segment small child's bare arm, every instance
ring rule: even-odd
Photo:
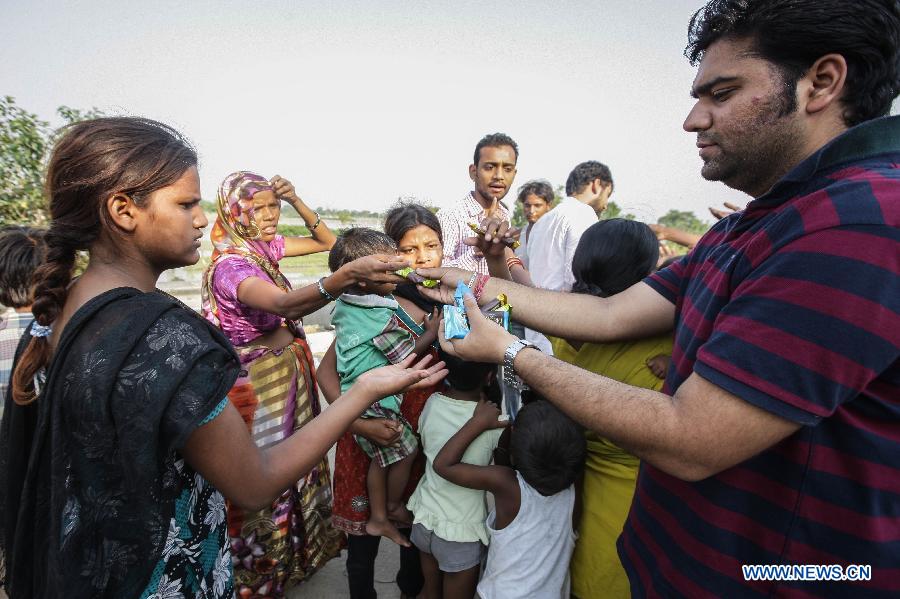
[[[478,404],[472,417],[454,436],[449,439],[434,459],[433,466],[435,473],[450,482],[468,488],[489,491],[494,495],[497,513],[497,521],[507,523],[519,512],[520,494],[515,470],[509,467],[496,465],[478,466],[461,462],[463,455],[470,444],[484,431],[507,426],[508,422],[497,420],[500,413],[495,404],[482,400]]]
[[[431,315],[426,315],[424,323],[424,333],[417,338],[414,351],[420,358],[430,351],[432,345],[437,338],[441,319],[442,319],[442,312],[439,308],[435,307]]]

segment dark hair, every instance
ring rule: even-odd
[[[576,293],[584,293],[607,298],[621,292],[640,281],[655,269],[659,255],[659,242],[650,227],[641,222],[616,218],[600,221],[589,227],[582,235],[573,256],[572,269],[575,280],[572,291]]]
[[[445,362],[448,373],[444,380],[450,387],[462,391],[473,391],[486,385],[485,380],[488,374],[497,371],[497,365],[492,363],[470,362],[466,361],[440,350],[438,359]]]
[[[534,180],[525,183],[518,189],[517,201],[524,202],[528,195],[534,195],[544,200],[548,205],[552,205],[555,198],[554,191],[550,183],[544,180]]]
[[[473,164],[477,166],[480,159],[480,152],[483,147],[494,147],[509,146],[513,148],[516,161],[518,158],[518,147],[515,141],[507,135],[502,133],[494,133],[484,136],[477,144],[474,153]]]
[[[380,253],[392,253],[396,251],[396,243],[388,235],[370,228],[362,227],[347,228],[338,238],[329,253],[328,261],[329,269],[334,272],[344,265],[359,258]]]
[[[586,442],[582,429],[570,418],[548,401],[537,401],[524,406],[518,413],[512,430],[510,451],[514,467],[528,484],[544,496],[550,496],[567,488],[575,482],[583,467],[586,457]]]
[[[694,14],[688,26],[688,43],[684,55],[696,66],[709,46],[721,39],[748,39],[752,41],[755,53],[775,66],[782,76],[786,103],[784,114],[796,110],[796,83],[816,60],[829,53],[841,54],[847,62],[847,72],[841,102],[844,107],[843,118],[848,127],[889,113],[892,101],[900,91],[900,3],[894,0],[712,0]]]
[[[584,190],[586,186],[596,179],[600,179],[605,184],[613,185],[613,179],[609,168],[605,165],[596,161],[587,161],[579,164],[571,171],[567,179],[565,188],[567,196],[571,196]]]
[[[12,225],[0,228],[0,304],[14,308],[24,308],[31,305],[33,300],[33,287],[32,278],[36,270],[44,260],[46,249],[44,242],[45,230],[31,227]]]
[[[106,199],[115,194],[127,194],[138,207],[145,207],[151,193],[175,183],[189,169],[197,164],[196,152],[178,132],[163,123],[138,117],[108,117],[84,121],[68,126],[54,147],[48,164],[45,187],[51,219],[45,238],[47,248],[46,261],[34,272],[34,301],[32,311],[38,324],[48,327],[56,320],[65,302],[77,251],[89,249],[104,228],[117,232],[105,207]],[[28,404],[36,398],[33,383],[34,374],[49,363],[50,349],[47,337],[34,337],[27,346],[13,375],[13,399],[19,404]]]
[[[387,211],[384,223],[384,232],[395,241],[398,245],[402,238],[408,231],[421,225],[426,226],[434,231],[443,245],[443,239],[440,223],[434,213],[422,205],[411,202],[402,202]]]

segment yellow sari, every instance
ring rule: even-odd
[[[639,462],[637,458],[596,434],[587,432],[587,453],[582,490],[582,508],[578,524],[578,537],[571,563],[572,595],[581,599],[631,597],[630,587],[616,550],[616,541],[621,532],[630,507],[635,488]],[[637,387],[659,390],[664,382],[655,376],[645,364],[648,359],[661,354],[672,355],[672,334],[662,336],[635,341],[609,344],[584,344],[577,352],[564,340],[551,338],[555,354],[558,358],[590,371]]]

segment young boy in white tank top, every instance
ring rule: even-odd
[[[566,599],[570,596],[569,565],[575,538],[572,521],[575,498],[574,483],[583,468],[586,452],[585,439],[581,428],[549,402],[538,401],[521,408],[511,429],[510,452],[512,467],[498,465],[480,466],[462,463],[461,459],[468,445],[484,431],[505,424],[498,421],[499,411],[487,402],[481,402],[470,420],[446,443],[433,461],[433,469],[440,476],[460,486],[490,491],[495,498],[495,508],[488,517],[486,524],[491,538],[485,570],[477,587],[478,596],[483,599],[552,598]]]

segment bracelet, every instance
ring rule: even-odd
[[[476,279],[478,275],[478,273],[477,272],[473,272],[470,279],[469,280],[467,286],[469,289],[473,289],[475,284]]]
[[[323,282],[326,277],[321,277],[317,282],[318,291],[323,297],[329,301],[335,301],[336,298],[325,289]]]
[[[524,269],[524,263],[520,258],[516,257],[511,257],[506,260],[508,270],[512,270],[513,266],[517,265]]]
[[[308,226],[309,230],[312,231],[316,229],[319,225],[321,221],[321,219],[320,215],[316,212],[313,213],[316,215],[316,220],[314,224],[310,226]]]
[[[490,275],[485,275],[477,274],[475,285],[473,289],[473,294],[476,300],[480,298],[484,290],[485,285],[490,278]]]
[[[516,373],[514,366],[514,361],[516,356],[522,349],[531,348],[540,351],[540,349],[532,343],[528,341],[520,339],[515,339],[506,349],[504,353],[504,358],[502,366],[502,377],[504,382],[508,385],[516,389],[521,390],[525,387],[524,382],[520,376]]]

